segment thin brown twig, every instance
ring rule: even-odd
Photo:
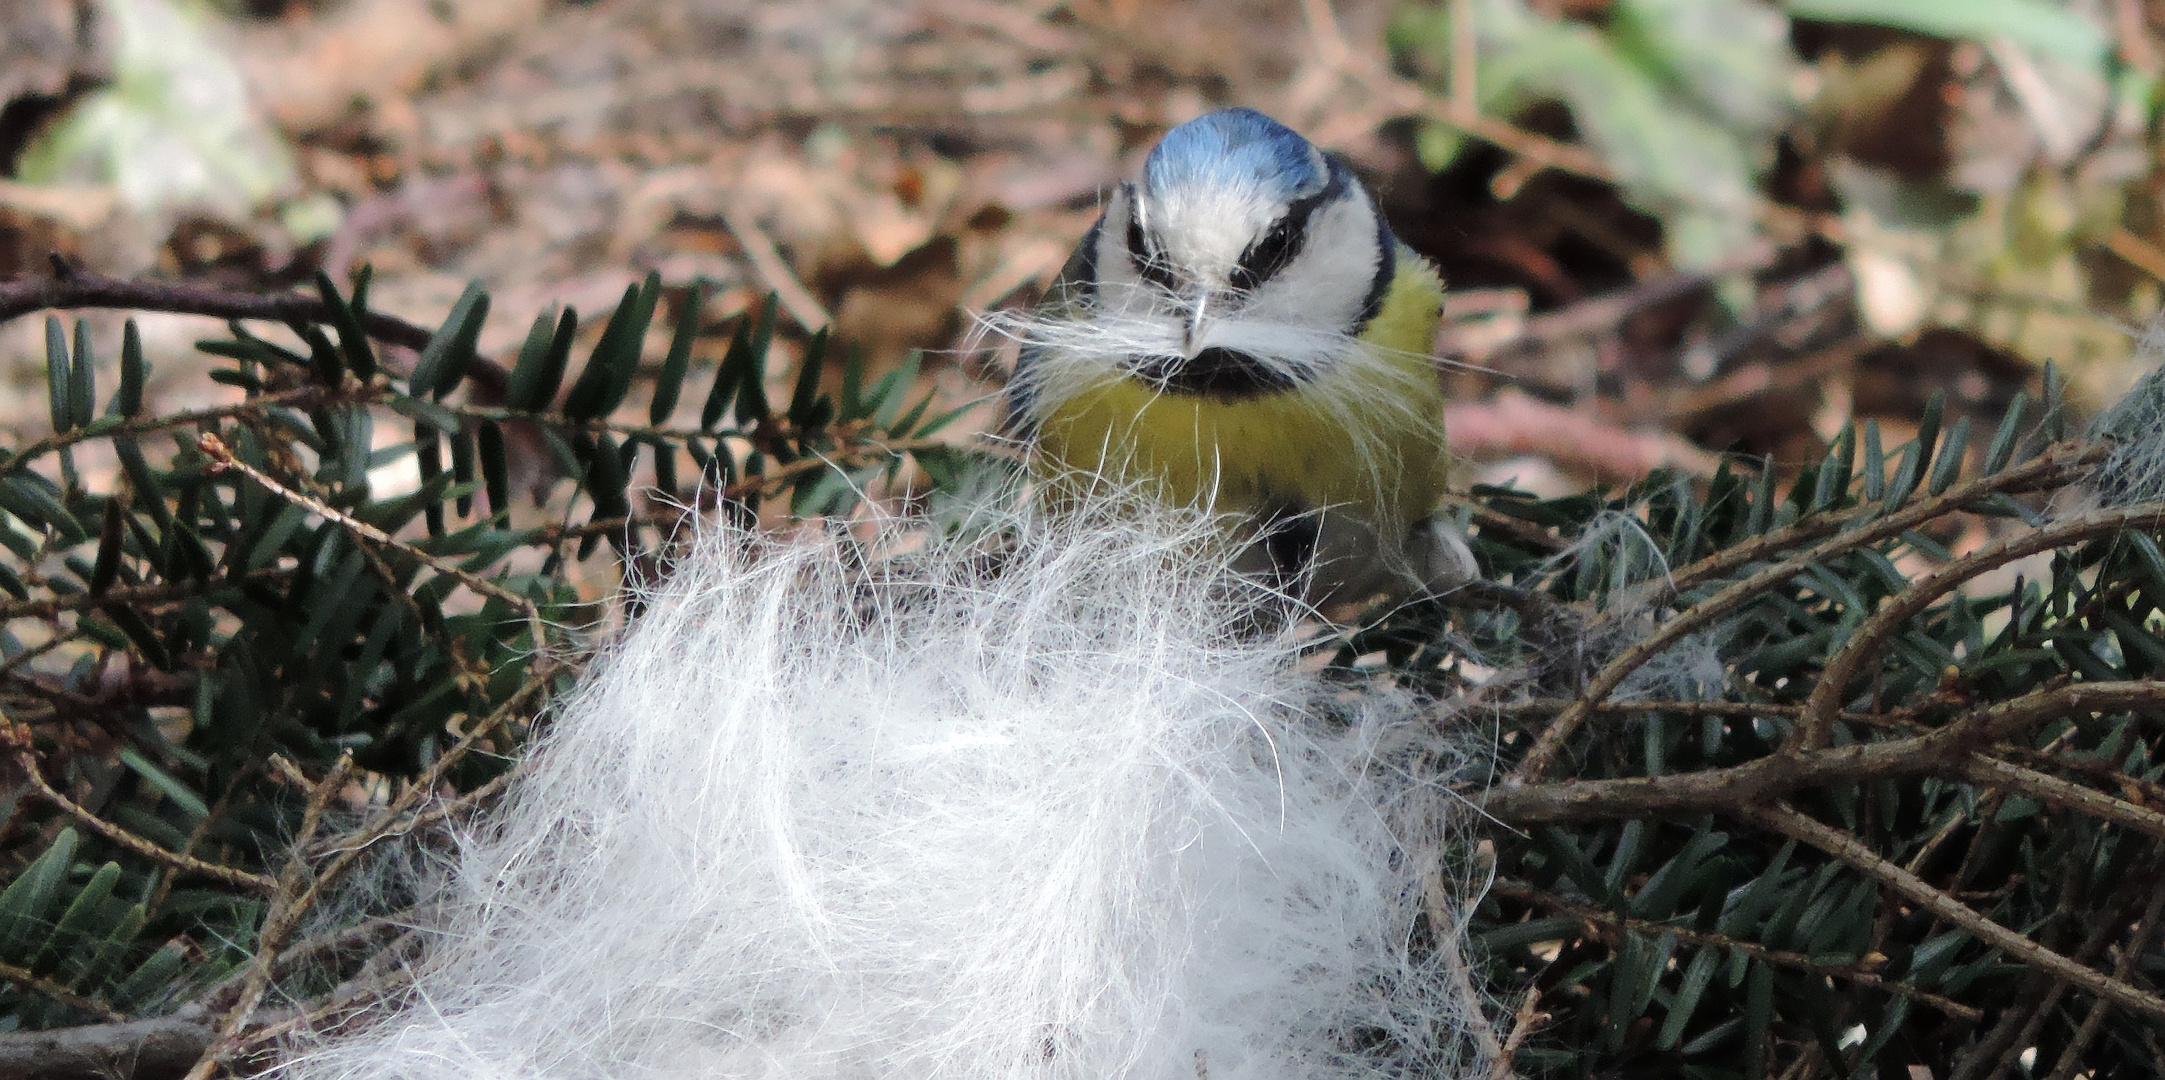
[[[796,477],[830,467],[847,467],[869,463],[869,458],[882,457],[896,458],[927,450],[952,448],[952,444],[931,440],[910,440],[896,443],[868,442],[860,451],[861,457],[843,456],[842,460],[826,455],[809,455],[755,476],[747,476],[725,488],[725,497],[740,498],[756,492],[769,493]]]
[[[2051,472],[2093,459],[2101,451],[2088,443],[2065,443],[2052,447],[2028,464],[1968,481],[1906,509],[1865,521],[1886,508],[1878,504],[1807,526],[1793,526],[1777,548],[1771,535],[1682,569],[1657,586],[1666,589],[1685,589],[1710,566],[1724,571],[1764,559],[1812,534],[1844,530],[1806,549],[1739,580],[1673,616],[1610,661],[1589,682],[1575,703],[1543,730],[1503,787],[1519,786],[1539,779],[1550,767],[1568,739],[1591,714],[1592,705],[1606,699],[1629,675],[1683,638],[1743,605],[1752,597],[1838,555],[1906,532],[1922,523]],[[2165,506],[2150,506],[2149,513],[2165,512]],[[1823,676],[1815,695],[1828,684]]]
[[[2045,449],[2037,457],[2004,470],[1956,484],[1943,493],[1888,516],[1884,527],[1875,529],[1868,540],[1860,535],[1851,542],[1825,551],[1830,555],[1893,535],[1996,494],[2014,494],[2059,485],[2103,458],[2106,448],[2094,443],[2066,442]],[[1784,550],[1834,534],[1850,539],[1848,531],[1887,511],[1883,503],[1871,503],[1845,513],[1817,514],[1730,547],[1676,570],[1653,586],[1677,593],[1755,563],[1768,561]]]
[[[1920,735],[1791,753],[1776,753],[1734,766],[1683,773],[1599,780],[1568,780],[1515,787],[1498,786],[1473,798],[1483,812],[1511,826],[1702,812],[1740,813],[1800,789],[1888,776],[1961,771],[1974,752],[2046,720],[2077,714],[2165,706],[2165,683],[2152,680],[2072,682],[1973,710]]]
[[[58,790],[42,775],[29,731],[0,713],[0,743],[13,749],[16,762],[37,794],[65,814],[110,842],[141,856],[182,872],[197,874],[257,892],[273,892],[277,882],[267,876],[209,862],[168,849],[103,819]]]
[[[100,594],[82,593],[0,603],[0,621],[24,618],[50,618],[61,613],[117,604],[147,611],[172,603],[187,601],[218,590],[276,581],[291,576],[291,571],[272,567],[212,578],[207,581],[184,580],[142,585],[113,587]]]
[[[2165,1020],[2165,1000],[2121,979],[2095,971],[1988,918],[1918,876],[1884,858],[1845,832],[1829,827],[1783,803],[1740,808],[1738,815],[1817,849],[1886,884],[1939,917],[2028,966],[2042,970],[2131,1011]]]
[[[416,559],[437,572],[454,578],[476,592],[504,601],[525,614],[534,647],[541,648],[547,639],[539,607],[529,598],[513,592],[450,561],[427,553],[304,493],[295,490],[251,465],[238,459],[217,435],[206,431],[198,437],[198,448],[212,460],[215,468],[232,469],[243,473],[278,497],[337,524],[358,536]]]
[[[428,811],[415,812],[416,805],[434,791],[448,773],[489,732],[495,731],[526,701],[543,690],[563,666],[558,660],[545,654],[530,667],[526,680],[485,718],[475,724],[382,810],[360,828],[326,841],[323,850],[333,856],[315,878],[320,889],[339,877],[367,848],[385,838],[408,831],[429,818]]]
[[[234,291],[189,283],[121,280],[66,266],[64,273],[0,283],[0,324],[36,311],[94,308],[125,309],[195,315],[232,320],[251,320],[284,323],[330,324],[334,315],[321,297],[296,292],[267,295]],[[433,334],[427,329],[381,313],[362,312],[361,327],[370,337],[417,351],[425,347]]]
[[[2016,765],[1981,754],[1970,756],[1961,767],[1964,777],[1981,786],[2000,786],[2033,799],[2135,829],[2165,840],[2165,815],[2046,773]]]
[[[2057,753],[2044,752],[2027,746],[2011,744],[1999,748],[1995,751],[1999,756],[2021,758],[2033,763],[2071,771],[2098,780],[2118,785],[2140,798],[2127,800],[2136,804],[2165,805],[2165,784],[2123,771],[2108,760],[2086,760]],[[2066,734],[2073,735],[2079,730],[2071,727]]]
[[[359,945],[372,944],[390,932],[411,933],[413,925],[426,909],[422,907],[412,907],[366,919],[357,924],[323,932],[297,941],[281,950],[275,961],[274,977],[291,971],[302,965],[343,952]],[[246,982],[249,969],[243,968],[230,974],[196,996],[191,1003],[207,1010],[222,1010],[231,1006]]]
[[[1507,1055],[1503,1044],[1496,1036],[1486,1014],[1485,1001],[1473,984],[1470,973],[1474,969],[1465,960],[1459,945],[1464,937],[1465,915],[1459,904],[1454,903],[1438,862],[1421,875],[1424,904],[1431,926],[1435,928],[1434,939],[1439,958],[1450,975],[1453,991],[1462,1003],[1470,1033],[1486,1059],[1503,1060]]]
[[[307,386],[290,390],[253,396],[241,402],[186,410],[155,416],[124,419],[108,417],[82,427],[49,435],[0,460],[0,475],[13,474],[44,455],[97,439],[137,435],[196,426],[205,422],[257,414],[269,408],[289,405],[303,408],[345,401],[344,395],[324,386]]]
[[[1468,512],[1473,522],[1485,531],[1493,530],[1504,535],[1508,540],[1552,555],[1570,547],[1569,539],[1555,535],[1539,525],[1511,516],[1466,496],[1446,493],[1441,500],[1442,506],[1454,511],[1463,509]]]
[[[1440,100],[1413,81],[1400,76],[1379,59],[1351,46],[1340,30],[1326,0],[1303,0],[1302,9],[1322,65],[1363,86],[1396,112],[1426,117],[1493,144],[1540,168],[1550,168],[1595,179],[1610,180],[1614,175],[1600,156],[1586,148],[1549,139],[1480,112],[1477,100],[1456,96]]]
[[[278,877],[277,888],[257,937],[256,952],[235,1003],[218,1021],[213,1039],[185,1080],[206,1080],[232,1050],[239,1034],[254,1014],[269,987],[279,955],[309,909],[315,894],[307,853],[331,797],[342,787],[354,767],[351,750],[344,752],[309,795],[291,853]]]
[[[0,1033],[0,1076],[13,1078],[58,1077],[164,1077],[183,1071],[198,1058],[208,1036],[208,1024],[200,1009],[184,1007],[172,1015],[39,1031]]]
[[[77,993],[63,985],[20,966],[0,962],[0,978],[24,990],[34,993],[71,1008],[115,1022],[129,1019],[126,1015],[97,1000]]]
[[[1800,704],[1766,702],[1636,699],[1625,701],[1606,701],[1589,706],[1597,715],[1632,715],[1657,712],[1693,717],[1718,717],[1747,719],[1759,717],[1801,717],[1805,708]],[[1913,706],[1881,712],[1844,711],[1840,718],[1845,721],[1885,728],[1913,726],[1922,710]],[[1536,698],[1495,705],[1494,710],[1509,715],[1537,717],[1551,716],[1571,706],[1575,699],[1559,698]]]
[[[2150,940],[2156,933],[2161,917],[2165,917],[2165,889],[2156,889],[2114,963],[2114,978],[2126,981],[2133,979]],[[2071,1080],[2087,1049],[2101,1031],[2104,1023],[2112,1011],[2103,997],[2094,1000],[2082,1023],[2063,1051],[2047,1080]]]
[[[1486,1080],[1508,1080],[1515,1075],[1513,1065],[1518,1051],[1526,1038],[1546,1023],[1550,1016],[1538,1010],[1541,994],[1538,988],[1529,988],[1515,1012],[1513,1023],[1503,1042],[1500,1056],[1493,1061]]]
[[[1845,644],[1830,657],[1806,701],[1806,714],[1790,742],[1794,749],[1821,749],[1830,743],[1836,715],[1864,661],[1875,654],[1886,639],[1924,609],[1975,576],[2034,554],[2116,533],[2138,524],[2165,519],[2165,504],[2149,503],[2091,512],[2018,535],[1954,561],[1908,587],[1883,604],[1852,633]]]
[[[1479,108],[1477,72],[1478,54],[1478,36],[1474,0],[1451,0],[1451,45],[1448,78],[1448,98],[1454,105],[1468,112],[1477,112]]]
[[[1982,1017],[1982,1010],[1929,991],[1885,978],[1861,963],[1835,964],[1807,954],[1776,949],[1720,933],[1633,918],[1578,903],[1553,893],[1519,883],[1498,881],[1490,892],[1579,919],[1599,929],[1615,932],[1631,932],[1653,937],[1673,932],[1680,943],[1733,950],[1768,964],[1847,980],[1927,1003],[1951,1016],[1973,1023]]]
[[[807,329],[814,331],[827,327],[833,317],[790,268],[772,241],[756,221],[732,207],[724,206],[722,213],[724,224],[737,240],[743,253],[794,318]]]

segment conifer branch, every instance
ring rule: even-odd
[[[1933,913],[2023,963],[2042,970],[2127,1009],[2157,1019],[2165,1019],[2165,1000],[2121,979],[2100,973],[2044,946],[2021,933],[1982,916],[1968,906],[1904,868],[1881,857],[1848,834],[1825,825],[1781,802],[1771,806],[1746,808],[1741,815],[1768,828],[1808,844],[1881,881]]]

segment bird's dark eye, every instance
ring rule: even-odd
[[[1138,217],[1131,212],[1127,226],[1126,243],[1130,257],[1136,271],[1144,280],[1169,291],[1175,288],[1174,276],[1170,264],[1150,241]]]
[[[1230,276],[1230,282],[1237,289],[1245,291],[1253,289],[1279,272],[1298,253],[1302,231],[1307,215],[1301,215],[1298,222],[1290,212],[1279,220],[1246,250]]]

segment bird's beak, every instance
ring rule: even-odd
[[[1206,286],[1197,290],[1189,317],[1183,329],[1183,352],[1191,360],[1202,349],[1201,340],[1205,330],[1212,290]]]

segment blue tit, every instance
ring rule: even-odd
[[[1430,264],[1395,239],[1371,195],[1342,162],[1260,112],[1233,107],[1172,128],[1149,154],[1139,180],[1119,185],[1058,276],[1043,306],[1019,322],[1024,348],[1009,394],[1009,432],[1034,444],[1033,470],[1047,491],[1140,490],[1175,504],[1204,506],[1242,521],[1257,539],[1244,550],[1243,569],[1272,574],[1317,606],[1452,584],[1473,574],[1472,558],[1455,532],[1433,516],[1446,478],[1442,393],[1430,352],[1443,302],[1442,280]]]

